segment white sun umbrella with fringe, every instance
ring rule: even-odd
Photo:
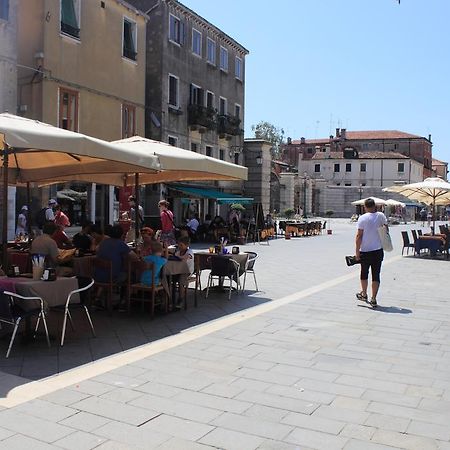
[[[401,207],[403,208],[406,207],[406,204],[397,200],[392,199],[388,199],[387,201],[386,199],[386,206]]]
[[[385,206],[386,204],[386,200],[380,198],[374,197],[370,197],[358,200],[351,202],[351,204],[355,206],[360,206],[364,205],[365,201],[369,198],[373,199],[374,200],[376,205],[379,206]]]
[[[435,226],[435,205],[446,205],[450,204],[450,183],[447,182],[440,178],[436,178],[430,177],[421,182],[402,185],[391,186],[383,189],[382,191],[398,193],[410,199],[432,206],[433,210],[433,226],[432,230],[434,234]]]

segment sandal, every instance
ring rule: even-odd
[[[376,299],[372,298],[370,301],[370,305],[374,308],[376,308],[378,306],[377,301]]]
[[[367,302],[368,298],[367,294],[363,294],[362,292],[358,292],[356,295],[356,297],[358,300]]]

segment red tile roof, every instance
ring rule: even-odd
[[[386,139],[384,140],[401,139],[418,139],[423,137],[416,135],[396,130],[374,130],[372,131],[346,131],[346,140],[379,140]],[[316,145],[329,143],[331,139],[327,138],[323,138],[319,139],[306,139],[304,144],[316,144]],[[292,145],[297,145],[301,144],[301,140],[292,140]]]
[[[408,157],[399,153],[395,152],[389,152],[373,151],[375,152],[367,151],[363,152],[359,152],[359,158],[357,158],[361,160],[366,159],[408,159]],[[332,159],[344,159],[343,152],[330,152],[330,158],[328,158],[326,152],[317,152],[310,158],[315,160]],[[355,158],[347,158],[350,160]]]

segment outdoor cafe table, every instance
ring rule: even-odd
[[[42,298],[47,308],[66,304],[65,303],[69,293],[73,290],[78,289],[78,280],[74,277],[69,278],[59,277],[54,281],[48,281],[34,280],[23,277],[10,277],[2,276],[0,279],[0,292],[7,290],[23,296],[36,296]],[[75,297],[73,301],[77,301]]]
[[[425,249],[429,249],[431,256],[435,256],[438,250],[441,249],[445,242],[445,238],[440,235],[433,236],[421,236],[416,239],[415,246],[415,253],[420,255],[420,250]]]
[[[161,281],[172,302],[172,306],[174,307],[175,298],[176,298],[175,288],[172,282],[172,277],[175,275],[179,275],[180,277],[179,281],[181,286],[185,284],[191,272],[186,262],[184,261],[168,260],[166,264],[163,267],[162,277]],[[172,285],[172,290],[170,289],[170,285]]]

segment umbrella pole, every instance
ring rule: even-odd
[[[27,182],[26,186],[27,194],[27,204],[28,208],[27,221],[27,228],[29,239],[31,239],[32,223],[32,218],[31,220],[32,215],[31,204],[31,193],[30,182]]]
[[[2,261],[3,269],[6,273],[8,260],[7,259],[7,243],[8,221],[8,181],[9,159],[9,149],[8,145],[4,142],[3,149],[3,203],[2,242]]]
[[[432,210],[433,220],[432,235],[435,235],[435,197],[433,197],[433,201]]]
[[[140,192],[139,185],[139,174],[137,171],[135,174],[135,200],[136,198],[135,205],[135,244],[137,245],[138,241],[140,222],[140,215],[139,206],[140,202],[139,193]]]

